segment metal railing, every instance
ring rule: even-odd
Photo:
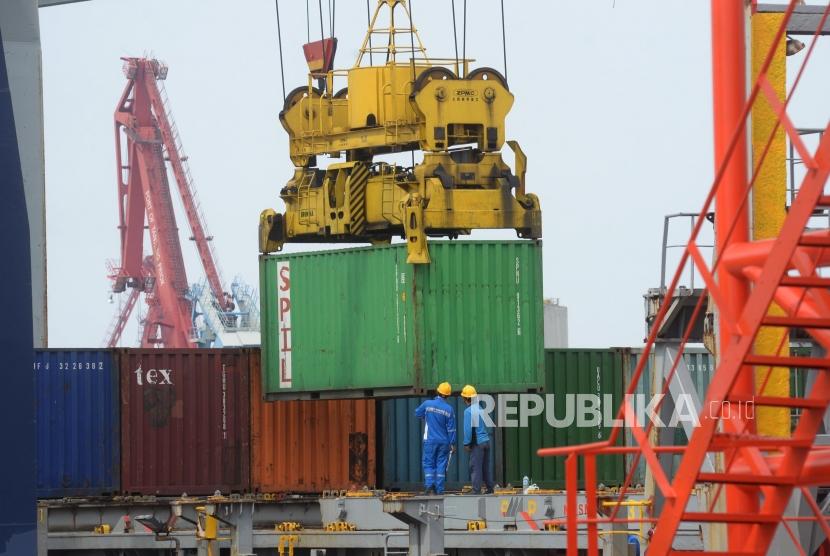
[[[665,291],[666,285],[666,274],[668,253],[670,249],[679,249],[683,250],[687,247],[687,243],[669,244],[668,242],[670,225],[672,221],[688,218],[690,227],[689,228],[690,232],[694,231],[699,216],[698,213],[687,213],[685,212],[666,215],[664,221],[661,255],[661,264],[660,287],[661,291]],[[694,265],[690,265],[688,276],[689,278],[689,288],[694,291],[696,270]],[[713,249],[714,245],[710,244],[699,244],[698,247],[703,248]],[[708,213],[706,218],[712,221],[714,213]]]
[[[798,193],[798,186],[800,180],[796,173],[799,168],[804,166],[804,160],[798,155],[794,143],[788,139],[788,155],[787,159],[788,171],[787,196],[786,202],[787,210],[791,206]],[[796,130],[801,137],[808,136],[818,136],[819,141],[822,138],[824,129],[818,128],[800,128]],[[822,209],[814,214],[814,218],[826,219],[827,223],[830,223],[830,210]],[[817,227],[822,227],[827,226],[823,223],[817,223]]]

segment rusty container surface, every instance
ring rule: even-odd
[[[250,490],[249,448],[250,428],[250,393],[249,356],[247,351],[236,349],[127,349],[120,352],[122,414],[122,489],[127,493],[170,495],[208,495],[218,490],[225,494]]]
[[[260,350],[252,350],[251,355],[252,485],[254,491],[264,493],[281,492],[314,493],[330,490],[348,490],[365,486],[374,487],[376,480],[376,454],[375,401],[360,399],[265,402],[261,393]]]

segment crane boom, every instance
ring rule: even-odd
[[[130,287],[146,292],[149,306],[142,344],[146,346],[192,347],[191,334],[192,303],[188,297],[188,282],[183,259],[165,164],[163,134],[159,126],[159,113],[152,108],[161,104],[155,79],[166,74],[166,68],[154,60],[126,58],[124,69],[128,82],[115,113],[116,148],[118,167],[118,182],[120,229],[122,242],[121,265],[112,289],[119,293]],[[152,279],[144,270],[142,262],[145,214],[153,253],[153,272]],[[126,165],[122,159],[126,154]]]
[[[212,236],[208,235],[205,220],[201,215],[186,157],[182,152],[181,139],[169,108],[169,100],[165,90],[160,81],[153,80],[148,86],[154,112],[158,126],[180,195],[191,232],[191,238],[195,244],[210,287],[217,301],[223,309],[227,309],[228,301],[222,286],[222,277],[211,248]]]
[[[163,83],[169,69],[156,59],[123,57],[127,82],[115,112],[116,157],[118,169],[119,223],[121,245],[121,263],[109,271],[114,293],[133,288],[126,304],[114,318],[105,340],[108,346],[117,345],[139,293],[144,293],[147,306],[146,318],[141,321],[141,343],[143,347],[202,347],[258,343],[258,314],[253,293],[236,277],[226,291],[204,218],[201,212],[192,178]],[[169,163],[206,279],[206,286],[188,284],[165,162]],[[145,229],[149,231],[152,255],[144,258],[143,253]]]

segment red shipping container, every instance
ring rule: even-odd
[[[365,486],[374,487],[376,483],[376,456],[375,401],[362,399],[319,401],[284,401],[266,402],[262,400],[259,349],[251,352],[252,458],[252,485],[255,492],[274,493],[279,492],[316,493],[326,490],[358,489]]]
[[[249,356],[247,351],[235,349],[127,349],[120,352],[122,415],[122,489],[127,493],[170,495],[209,495],[218,490],[225,494],[250,490],[250,402]]]

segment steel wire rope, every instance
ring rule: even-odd
[[[310,13],[309,0],[306,0],[306,11],[307,33],[307,43],[310,43]]]
[[[393,63],[396,59],[396,51],[394,54],[392,51],[394,40],[395,33],[394,31],[394,27],[392,23],[394,20],[394,8],[392,8],[390,12],[390,31],[388,34],[387,46],[386,61],[387,64],[390,60],[390,54],[392,58]]]
[[[463,27],[462,50],[462,59],[466,65],[466,40],[467,18],[467,0],[464,0],[463,5]]]
[[[281,38],[281,29],[279,11],[279,0],[275,0],[276,15],[278,36],[278,42],[279,58],[280,66],[281,86],[283,95],[284,103],[286,99],[285,87],[284,74],[284,67],[282,47]]]
[[[507,67],[506,42],[505,18],[504,5],[504,0],[501,0],[501,20],[502,28],[503,50],[504,74],[505,81],[507,81],[508,74]]]
[[[324,71],[326,69],[327,57],[326,46],[324,32],[324,28],[322,6],[322,0],[318,0],[319,20],[320,24],[321,40],[322,54],[323,58],[322,62]],[[327,79],[325,78],[325,74],[324,72],[322,77],[323,83],[327,85]],[[325,86],[320,88],[325,92]]]
[[[373,65],[372,48],[372,31],[370,27],[368,34],[368,40],[369,52],[370,66]],[[366,0],[367,26],[371,27],[371,18],[370,5],[369,0]]]
[[[414,25],[413,6],[414,0],[410,0],[409,5],[410,34],[411,52],[412,75],[413,91],[415,84],[416,76],[415,61],[414,38]],[[415,166],[414,147],[411,151],[411,160],[413,171]],[[420,38],[419,43],[420,45]]]
[[[460,74],[458,51],[457,29],[456,18],[455,0],[451,0],[452,13],[453,31],[455,55],[456,73]]]

